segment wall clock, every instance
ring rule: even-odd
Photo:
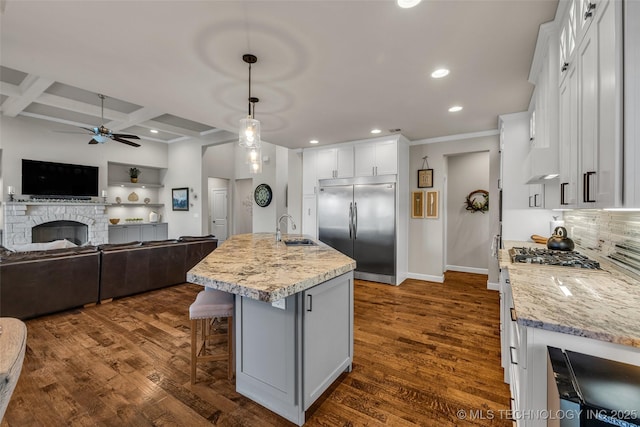
[[[272,199],[272,192],[271,188],[268,184],[264,184],[264,183],[257,186],[254,192],[254,199],[257,205],[261,207],[266,207],[271,203]]]

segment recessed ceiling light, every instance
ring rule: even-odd
[[[381,130],[376,128],[377,129],[372,129],[371,132],[373,134],[377,134],[381,133]]]
[[[449,112],[458,112],[462,110],[464,108],[461,106],[453,106],[448,109]]]
[[[436,79],[441,78],[447,76],[450,72],[449,70],[444,68],[441,68],[436,70],[431,73],[431,77]]]
[[[317,140],[310,140],[309,143],[312,144],[317,144],[320,142]]]
[[[154,129],[150,129],[150,133],[158,134],[156,133],[158,133],[158,130]]]
[[[411,8],[415,6],[421,2],[421,0],[397,0],[397,5],[402,8]]]

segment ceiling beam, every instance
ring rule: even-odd
[[[30,104],[36,100],[49,86],[54,83],[54,80],[41,77],[35,75],[29,74],[24,79],[19,86],[20,94],[19,96],[12,96],[5,100],[1,107],[3,114],[8,117],[16,117],[21,112]]]
[[[100,118],[102,113],[101,110],[101,106],[87,103],[47,93],[44,93],[34,101],[37,103],[69,111],[94,116]],[[105,108],[104,111],[104,118],[109,120],[118,121],[126,121],[128,117],[128,114]]]
[[[125,120],[115,120],[105,125],[109,129],[118,131],[124,129],[137,125],[164,114],[162,111],[148,107],[143,107],[127,115]]]

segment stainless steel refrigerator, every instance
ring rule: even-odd
[[[396,285],[396,189],[395,176],[346,179],[321,180],[317,207],[319,240],[356,260],[355,278],[392,284]]]

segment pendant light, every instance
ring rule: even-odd
[[[257,56],[250,54],[245,54],[243,57],[243,61],[249,65],[249,75],[248,86],[249,90],[248,103],[248,116],[245,118],[240,120],[239,133],[239,145],[247,149],[256,147],[260,147],[260,122],[254,118],[255,103],[260,101],[259,99],[251,96],[251,65],[257,62]]]

